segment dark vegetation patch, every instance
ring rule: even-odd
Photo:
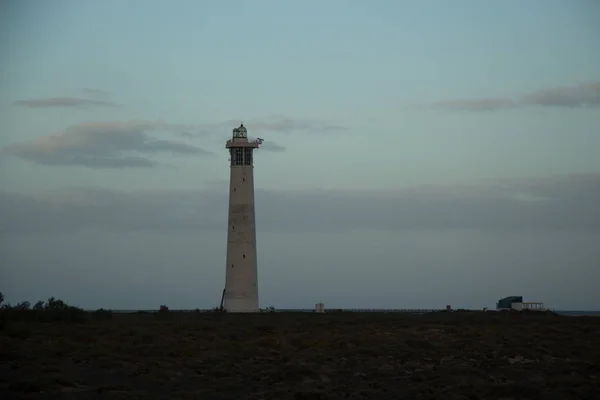
[[[59,303],[46,302],[36,310],[4,308],[0,312],[4,324],[0,331],[0,398],[55,399],[141,399],[152,398],[175,399],[425,399],[600,399],[600,318],[518,313],[436,313],[421,315],[386,313],[264,313],[241,315],[212,312],[174,312],[165,307],[154,313],[119,314],[102,309],[91,313]]]

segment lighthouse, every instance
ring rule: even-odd
[[[226,266],[226,280],[222,300],[222,306],[228,312],[259,312],[258,299],[258,279],[255,216],[253,162],[253,152],[262,143],[262,139],[248,141],[247,130],[242,124],[233,130],[232,138],[225,143],[230,155],[230,179]]]

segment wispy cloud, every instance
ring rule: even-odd
[[[320,134],[344,131],[348,129],[347,127],[321,120],[296,118],[280,115],[274,115],[267,117],[247,119],[243,118],[226,120],[221,122],[200,124],[193,130],[182,132],[182,136],[187,137],[212,134],[222,134],[226,131],[229,135],[232,129],[239,126],[242,121],[246,127],[250,134],[258,135],[266,133],[303,133]]]
[[[515,108],[520,105],[516,102],[510,99],[494,98],[487,99],[458,99],[438,102],[433,104],[433,108],[449,111],[489,111]]]
[[[84,93],[87,95],[96,96],[108,96],[109,94],[108,92],[103,90],[91,88],[83,88],[82,91]]]
[[[321,133],[343,131],[347,129],[346,127],[321,120],[303,119],[293,118],[280,115],[275,115],[273,116],[245,121],[245,125],[252,130],[268,132],[282,132],[289,133],[297,131],[306,132]]]
[[[105,107],[119,107],[119,105],[110,101],[97,100],[73,97],[56,97],[54,98],[30,99],[17,101],[13,104],[20,106],[31,108],[47,108],[70,107],[102,106]]]
[[[274,142],[270,141],[264,141],[260,147],[261,150],[265,150],[275,152],[282,152],[287,150],[287,148]]]
[[[168,153],[176,155],[205,155],[213,153],[184,142],[160,139],[152,136],[148,132],[175,132],[188,128],[181,125],[169,124],[162,121],[129,121],[127,122],[107,122],[83,123],[69,127],[62,132],[40,137],[30,141],[10,145],[2,149],[4,153],[10,155],[42,165],[74,165],[95,168],[152,167],[160,164],[153,160],[149,156],[161,153]]]
[[[600,107],[600,82],[589,82],[573,86],[568,86],[545,89],[528,93],[516,98],[484,98],[462,99],[452,99],[438,102],[424,106],[427,108],[449,111],[493,111],[522,108],[531,106],[546,107],[583,108]]]
[[[549,106],[575,108],[590,107],[596,107],[600,106],[600,82],[592,82],[570,87],[560,87],[537,91],[526,95],[522,99],[522,103],[528,105]]]
[[[600,174],[503,181],[491,184],[454,187],[418,187],[392,191],[330,191],[316,190],[288,191],[256,189],[257,214],[261,216],[260,227],[261,231],[332,232],[363,230],[404,231],[425,230],[442,231],[468,229],[497,232],[600,232]],[[0,191],[0,233],[9,234],[56,231],[71,231],[89,228],[123,231],[148,230],[211,231],[225,229],[227,213],[227,186],[216,183],[204,191],[179,191],[149,190],[129,192],[120,192],[104,189],[76,188],[32,196]]]

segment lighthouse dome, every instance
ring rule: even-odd
[[[247,136],[247,129],[243,126],[243,122],[240,126],[240,127],[233,129],[233,137],[236,138],[246,138]]]

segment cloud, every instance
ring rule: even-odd
[[[431,105],[435,108],[447,111],[489,111],[515,108],[519,106],[517,102],[509,99],[495,98],[491,98],[487,99],[458,99],[438,102]]]
[[[485,98],[463,99],[455,99],[438,102],[425,106],[429,108],[447,111],[490,111],[514,109],[530,106],[549,107],[583,108],[600,107],[600,82],[589,82],[574,86],[550,88],[529,93],[515,99],[507,98]]]
[[[257,229],[262,232],[337,232],[382,230],[392,232],[415,231],[443,231],[469,229],[496,232],[600,232],[600,174],[495,182],[489,185],[416,187],[390,191],[285,191],[256,189]],[[0,191],[0,234],[9,234],[74,231],[89,229],[124,232],[147,230],[165,231],[169,230],[222,232],[226,229],[228,184],[215,184],[202,191],[173,191],[151,190],[128,192],[118,192],[105,189],[81,188],[66,189],[32,196]]]
[[[206,155],[211,153],[198,147],[183,142],[160,139],[149,135],[148,131],[177,131],[188,128],[181,125],[170,124],[160,121],[131,121],[127,122],[107,122],[85,123],[72,126],[61,132],[46,136],[40,137],[30,141],[9,145],[3,149],[3,153],[39,164],[54,166],[74,165],[95,168],[153,167],[160,164],[147,156],[165,153],[176,155]]]
[[[193,130],[181,133],[183,137],[202,136],[213,134],[222,134],[225,132],[230,135],[233,128],[238,127],[242,121],[250,133],[254,136],[267,133],[297,133],[301,132],[306,133],[330,133],[344,131],[348,129],[347,127],[320,120],[294,118],[281,115],[275,115],[267,117],[250,119],[232,119],[216,123],[201,124],[196,126]]]
[[[600,82],[592,82],[570,87],[561,87],[548,89],[534,92],[523,96],[522,103],[530,105],[564,107],[572,108],[595,107],[600,106]]]
[[[82,92],[88,95],[95,96],[107,96],[110,94],[106,91],[97,89],[89,88],[84,88],[83,87]]]
[[[267,132],[283,132],[288,133],[296,131],[311,132],[334,132],[346,130],[346,127],[339,125],[331,124],[325,121],[320,120],[302,119],[297,119],[280,115],[275,115],[269,117],[251,120],[245,123],[249,130],[253,130]]]
[[[109,101],[96,100],[83,98],[69,97],[56,97],[54,98],[35,99],[21,100],[17,101],[13,104],[20,106],[31,108],[45,108],[68,107],[102,106],[107,107],[119,107],[119,105]]]
[[[260,150],[263,150],[275,152],[283,152],[287,150],[287,148],[278,144],[274,142],[269,141],[265,141],[260,147]]]

